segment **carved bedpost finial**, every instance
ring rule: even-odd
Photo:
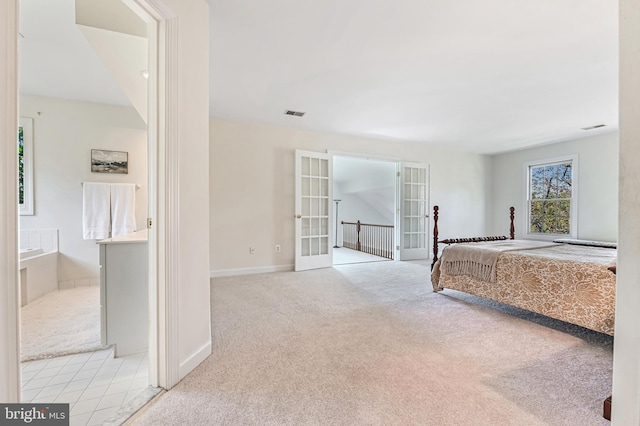
[[[515,230],[514,221],[515,211],[515,207],[511,206],[509,210],[510,210],[510,239],[512,239],[512,241],[515,237]]]
[[[435,205],[433,208],[434,227],[433,232],[433,259],[431,268],[432,270],[438,258],[438,218],[439,206]]]

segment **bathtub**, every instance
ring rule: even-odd
[[[20,296],[21,306],[28,304],[47,293],[58,290],[58,272],[57,274],[58,256],[57,230],[31,230],[27,231],[21,230],[21,237],[19,255],[20,283]]]
[[[41,254],[45,253],[44,252],[41,248],[28,248],[26,249],[20,249],[19,252],[19,259],[21,260]]]

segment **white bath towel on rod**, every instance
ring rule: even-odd
[[[141,187],[141,185],[139,184],[135,184],[135,188],[138,189],[142,188]],[[81,182],[81,185],[84,186],[85,182]],[[93,183],[91,182],[86,182],[89,183]]]
[[[110,184],[87,182],[83,186],[83,239],[101,239],[108,238],[111,227],[110,202]]]
[[[135,209],[135,195],[136,189],[135,184],[111,184],[111,232],[113,237],[134,232],[136,230]]]

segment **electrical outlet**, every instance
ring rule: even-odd
[[[255,252],[255,248],[254,247],[250,247],[249,249],[249,253],[252,254],[256,253]]]
[[[275,251],[276,253],[280,253],[281,251],[281,246],[278,244],[279,245],[275,245]]]

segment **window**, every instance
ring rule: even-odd
[[[562,235],[575,237],[577,228],[576,173],[577,157],[563,158],[527,164],[528,187],[527,206],[528,213],[527,234],[534,235]]]
[[[20,118],[18,130],[18,189],[19,213],[22,215],[34,215],[33,188],[33,120],[30,118]]]

